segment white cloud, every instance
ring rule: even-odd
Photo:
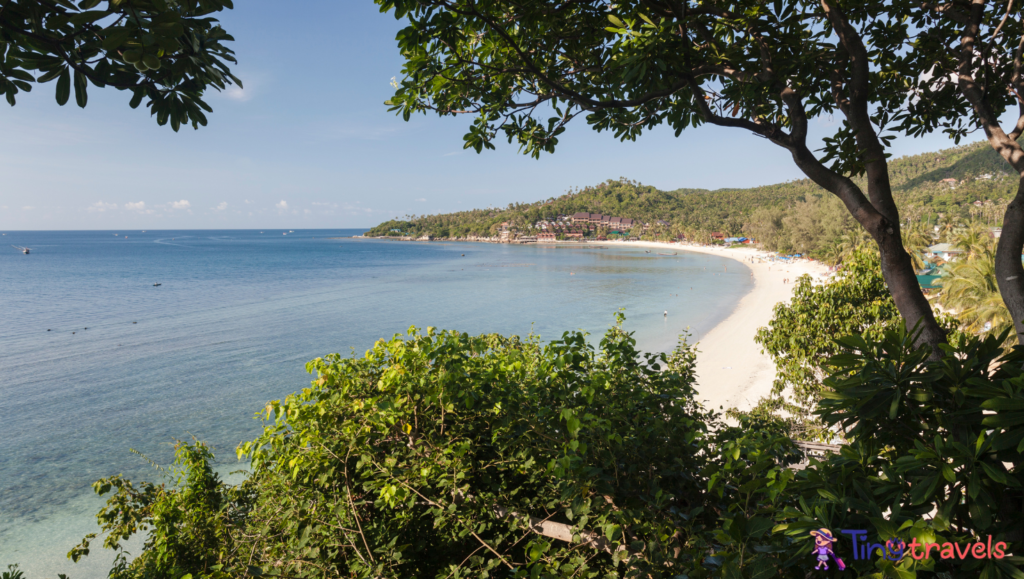
[[[144,201],[140,201],[138,202],[130,202],[125,204],[124,208],[128,210],[135,211],[142,213],[151,214],[155,211],[151,209],[147,209]]]
[[[89,212],[103,212],[109,210],[117,210],[117,203],[107,203],[100,201],[96,202],[87,208]]]
[[[176,201],[171,204],[173,209],[190,209],[190,202],[186,200]]]
[[[288,209],[288,205],[286,201],[282,200],[274,206],[280,211],[284,211]]]
[[[245,204],[249,204],[253,202],[247,199],[245,200],[244,201]]]
[[[414,199],[418,202],[424,202],[428,201],[424,198],[416,198],[418,199]]]
[[[308,215],[312,213],[311,210],[307,209],[304,209],[304,213]]]
[[[31,210],[35,208],[32,206],[23,206],[22,209],[25,210]]]
[[[227,208],[228,204],[227,202],[222,202],[212,209],[216,210],[221,211],[225,210]]]
[[[231,85],[222,93],[228,98],[240,102],[244,102],[249,100],[253,97],[251,89],[250,91],[236,85]]]

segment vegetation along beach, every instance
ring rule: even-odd
[[[307,6],[221,0],[11,0],[0,3],[0,134],[0,354],[0,579],[490,578],[811,579],[1024,579],[1024,4],[1012,1],[808,0],[310,0]]]

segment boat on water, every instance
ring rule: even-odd
[[[651,252],[650,250],[646,250],[645,253],[650,254]]]
[[[154,287],[158,287],[162,285],[161,283],[154,283],[153,285]]]
[[[14,248],[19,250],[24,254],[30,254],[30,248],[12,245]]]

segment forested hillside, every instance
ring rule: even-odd
[[[503,209],[482,209],[446,214],[412,216],[383,223],[366,233],[371,236],[431,236],[445,238],[496,235],[504,222],[521,234],[535,233],[534,224],[581,211],[631,218],[650,223],[660,219],[671,223],[668,228],[651,229],[650,235],[665,237],[684,235],[692,239],[707,239],[712,231],[753,237],[770,249],[806,253],[824,257],[846,238],[861,237],[860,228],[833,196],[806,179],[746,189],[680,189],[667,192],[624,178],[570,191],[559,197],[528,203],[514,203]],[[933,223],[979,219],[990,225],[999,225],[1005,206],[1016,189],[1017,179],[1007,174],[1005,162],[984,142],[890,161],[890,174],[902,215],[912,222]]]

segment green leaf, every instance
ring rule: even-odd
[[[986,474],[994,481],[999,484],[1004,485],[1008,484],[1008,480],[1003,472],[990,465],[985,462],[981,462],[981,465]]]
[[[625,28],[625,23],[617,17],[613,15],[608,15],[608,20],[613,24],[619,28]]]
[[[128,28],[122,27],[115,28],[106,30],[106,36],[102,41],[101,45],[105,50],[110,51],[122,46],[128,39],[131,35],[131,31]]]
[[[74,85],[76,101],[79,107],[84,108],[86,107],[88,99],[87,92],[87,80],[84,74],[78,71],[76,71],[74,75]]]
[[[45,83],[50,81],[56,78],[65,71],[67,67],[60,67],[49,72],[34,80],[39,83]]]
[[[66,66],[59,76],[56,87],[56,102],[61,106],[66,104],[70,95],[70,77],[69,70]]]
[[[145,95],[144,90],[140,89],[136,89],[128,105],[133,109],[137,108],[140,104]]]
[[[112,13],[98,9],[97,11],[92,11],[82,12],[72,15],[69,19],[70,22],[78,26],[82,26],[92,23],[108,16]]]
[[[983,401],[980,405],[982,408],[990,410],[1019,411],[1024,410],[1024,399],[1014,398],[995,398]]]

